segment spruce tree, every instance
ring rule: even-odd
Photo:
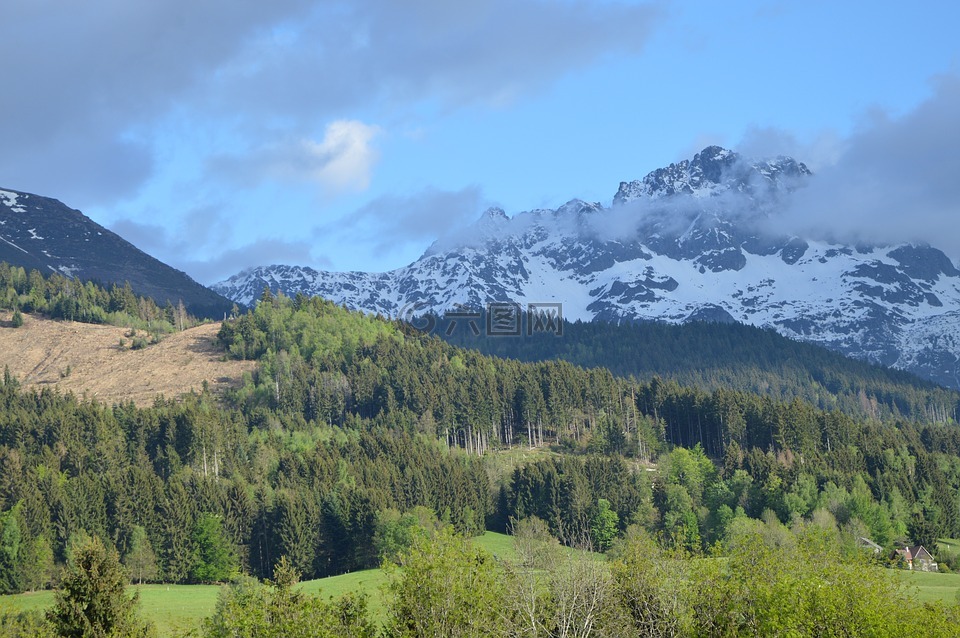
[[[153,626],[139,618],[137,611],[139,595],[128,597],[125,591],[127,576],[120,562],[116,550],[106,548],[98,537],[94,537],[76,548],[71,567],[64,573],[59,590],[55,593],[55,605],[47,614],[48,619],[54,626],[59,636],[74,638],[101,637],[108,638],[147,637],[156,635]]]

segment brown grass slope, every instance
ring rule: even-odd
[[[216,394],[240,382],[243,372],[254,369],[253,362],[226,360],[215,342],[220,323],[207,324],[165,337],[160,343],[138,350],[129,348],[132,341],[126,328],[50,320],[25,314],[23,327],[12,328],[11,313],[0,313],[0,370],[6,365],[25,388],[52,387],[109,404],[131,401],[140,406],[151,405],[158,394],[170,398],[201,389],[205,380]]]

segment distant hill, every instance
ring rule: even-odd
[[[175,305],[181,300],[191,313],[200,317],[221,318],[232,308],[232,302],[198,283],[185,274],[150,256],[119,236],[91,220],[80,212],[54,199],[7,189],[0,189],[0,261],[28,269],[35,269],[45,274],[52,272],[104,284],[129,282],[134,292],[154,299],[158,305],[164,306],[168,301]]]

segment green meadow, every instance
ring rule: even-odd
[[[171,637],[195,635],[203,619],[213,614],[221,585],[174,585],[152,584],[129,587],[131,594],[139,590],[142,615],[156,625],[160,636]],[[369,608],[375,620],[383,620],[385,613],[382,589],[389,579],[383,569],[370,569],[301,583],[300,588],[306,593],[327,598],[335,598],[350,592],[367,594]],[[53,591],[42,591],[0,597],[0,612],[27,610],[44,610],[52,606],[54,598]],[[473,541],[495,556],[506,559],[515,558],[516,552],[512,537],[492,532],[487,532]]]
[[[155,584],[130,587],[131,592],[140,591],[142,614],[156,625],[161,636],[178,637],[196,635],[203,619],[213,613],[220,587],[213,585],[169,585]],[[300,583],[301,589],[308,594],[334,598],[350,592],[367,594],[371,615],[382,622],[385,615],[383,589],[389,579],[383,569],[371,569]],[[941,601],[947,604],[956,603],[960,585],[960,574],[930,573],[889,570],[890,577],[902,579],[909,590],[914,590],[919,602]],[[43,591],[0,597],[0,612],[14,610],[44,610],[53,604],[53,591]],[[474,542],[499,558],[512,559],[517,556],[512,536],[487,531]]]
[[[915,572],[899,570],[891,570],[892,576],[901,578],[909,590],[915,587],[917,599],[921,602],[930,602],[941,601],[947,604],[953,604],[957,602],[957,596],[960,591],[960,574],[953,573],[921,572]]]

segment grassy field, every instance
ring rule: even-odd
[[[142,614],[155,623],[161,636],[180,636],[195,635],[203,619],[213,613],[220,587],[199,585],[145,585],[140,587],[131,587],[129,591],[140,591]],[[389,579],[383,570],[372,569],[327,578],[303,582],[299,586],[306,593],[332,599],[349,592],[366,593],[373,618],[381,622],[385,615],[383,589]],[[941,601],[947,604],[956,603],[960,585],[960,574],[943,574],[889,570],[890,578],[900,578],[921,602]],[[12,610],[42,610],[52,606],[54,593],[47,591],[0,597],[0,612]],[[517,557],[513,538],[502,534],[488,532],[473,541],[495,556],[509,560]]]
[[[160,636],[183,636],[191,630],[199,628],[202,619],[213,613],[220,587],[209,585],[144,585],[129,588],[131,595],[135,590],[140,592],[142,614],[156,625]],[[44,610],[52,606],[54,598],[52,590],[0,597],[0,612],[11,610]]]
[[[200,627],[202,620],[213,613],[220,588],[214,585],[145,585],[129,588],[129,592],[140,591],[142,615],[156,625],[160,636],[184,636]],[[385,613],[382,591],[388,580],[386,573],[380,569],[373,569],[304,582],[299,587],[306,593],[327,598],[335,598],[350,592],[367,594],[370,612],[376,620],[383,621]],[[44,610],[53,605],[53,591],[44,591],[8,596],[0,596],[0,611]],[[508,559],[514,558],[516,553],[512,537],[492,532],[487,532],[473,541],[497,557]]]
[[[940,538],[937,544],[939,548],[944,549],[950,550],[954,552],[960,552],[960,539]]]
[[[906,584],[909,589],[915,588],[917,599],[922,602],[932,602],[941,601],[947,604],[954,604],[957,600],[957,596],[960,591],[960,574],[936,573],[917,572],[900,570],[890,570],[893,577],[901,578]]]

